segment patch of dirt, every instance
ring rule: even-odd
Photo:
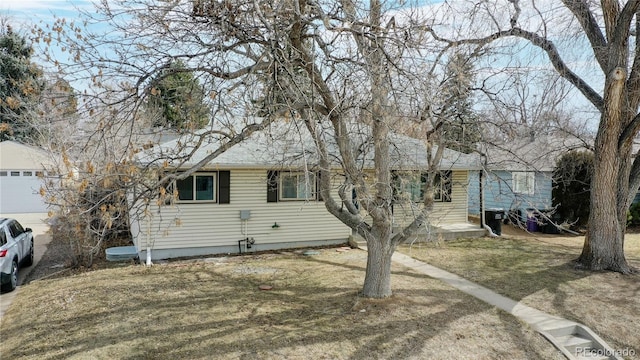
[[[22,284],[27,284],[31,281],[45,279],[58,278],[88,271],[121,266],[122,262],[116,263],[106,261],[104,249],[99,254],[93,261],[91,268],[74,265],[74,260],[73,250],[67,241],[60,237],[52,233],[52,238],[48,245],[46,250],[41,259],[29,273]],[[129,241],[124,239],[117,239],[107,247],[129,245]]]
[[[72,251],[68,243],[53,236],[48,246],[41,259],[29,273],[24,280],[24,285],[34,280],[68,275],[70,273],[72,261]]]

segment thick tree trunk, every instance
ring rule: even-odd
[[[367,239],[368,250],[366,272],[362,295],[369,298],[384,298],[392,295],[391,284],[391,258],[395,250],[395,246],[391,245],[389,236],[385,239],[379,238]]]
[[[608,79],[605,94],[605,109],[602,115],[598,132],[595,143],[594,171],[591,186],[591,206],[589,220],[589,228],[578,263],[588,269],[595,270],[610,270],[625,273],[632,272],[624,257],[624,237],[626,225],[626,201],[628,193],[628,180],[629,172],[628,159],[621,159],[631,153],[620,151],[619,142],[619,137],[624,110],[624,81],[626,77],[623,69],[615,68]]]
[[[589,219],[589,228],[578,263],[585,268],[592,270],[610,270],[625,273],[630,273],[631,269],[627,263],[624,254],[624,236],[626,224],[620,220],[618,213],[616,177],[612,175],[611,159],[605,159],[596,160],[591,190],[591,209]]]

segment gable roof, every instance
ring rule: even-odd
[[[254,133],[244,141],[235,145],[208,163],[207,168],[261,168],[259,169],[312,167],[319,162],[315,146],[307,130],[297,131],[291,123],[274,124],[266,131]],[[223,143],[218,140],[209,139],[201,144],[199,148],[194,147],[204,130],[162,144],[145,152],[139,159],[144,164],[156,162],[160,164],[166,160],[179,158],[168,164],[173,167],[188,168],[196,164],[214,151]],[[397,134],[391,134],[390,160],[394,169],[413,170],[426,169],[428,166],[426,145],[424,141]],[[475,154],[466,154],[445,148],[439,169],[456,170],[480,169],[479,155]],[[359,125],[358,133],[350,135],[358,138],[358,149],[361,153],[360,160],[363,168],[373,168],[373,145],[367,128]],[[333,132],[330,128],[320,129],[323,134],[331,155],[338,159],[338,150],[332,136]],[[187,160],[188,153],[192,153],[191,157]],[[433,153],[438,149],[434,146]],[[339,165],[336,159],[335,166]]]
[[[511,139],[507,141],[488,143],[486,142],[479,145],[479,151],[485,155],[486,167],[492,170],[523,171],[535,171],[548,172],[553,170],[559,157],[565,153],[572,150],[586,150],[587,148],[585,141],[574,136],[543,135],[532,138],[526,137]]]
[[[34,146],[28,145],[13,141],[8,140],[0,142],[0,169],[25,170],[35,170],[42,169],[46,166],[51,164],[52,161],[48,153],[42,149]]]

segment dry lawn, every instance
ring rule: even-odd
[[[299,251],[172,263],[150,267],[134,266],[100,270],[58,279],[35,281],[21,288],[13,304],[0,324],[0,359],[348,359],[559,359],[563,358],[546,340],[513,317],[438,281],[399,266],[393,267],[393,286],[396,294],[390,299],[373,301],[360,298],[357,294],[363,283],[366,253],[359,250],[339,252],[334,249],[322,249],[319,255],[303,256]],[[271,291],[258,290],[261,283],[273,286]]]
[[[462,239],[454,241],[423,243],[400,247],[399,251],[483,285],[497,292],[543,311],[585,324],[594,330],[615,349],[633,349],[636,359],[640,359],[640,275],[627,276],[609,272],[589,272],[575,269],[573,262],[580,253],[584,238],[541,234],[530,234],[511,227],[503,228],[503,238]],[[627,234],[625,248],[627,259],[635,268],[640,268],[640,234]]]

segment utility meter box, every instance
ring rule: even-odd
[[[251,211],[249,210],[240,210],[240,219],[243,220],[249,220],[251,216]]]

